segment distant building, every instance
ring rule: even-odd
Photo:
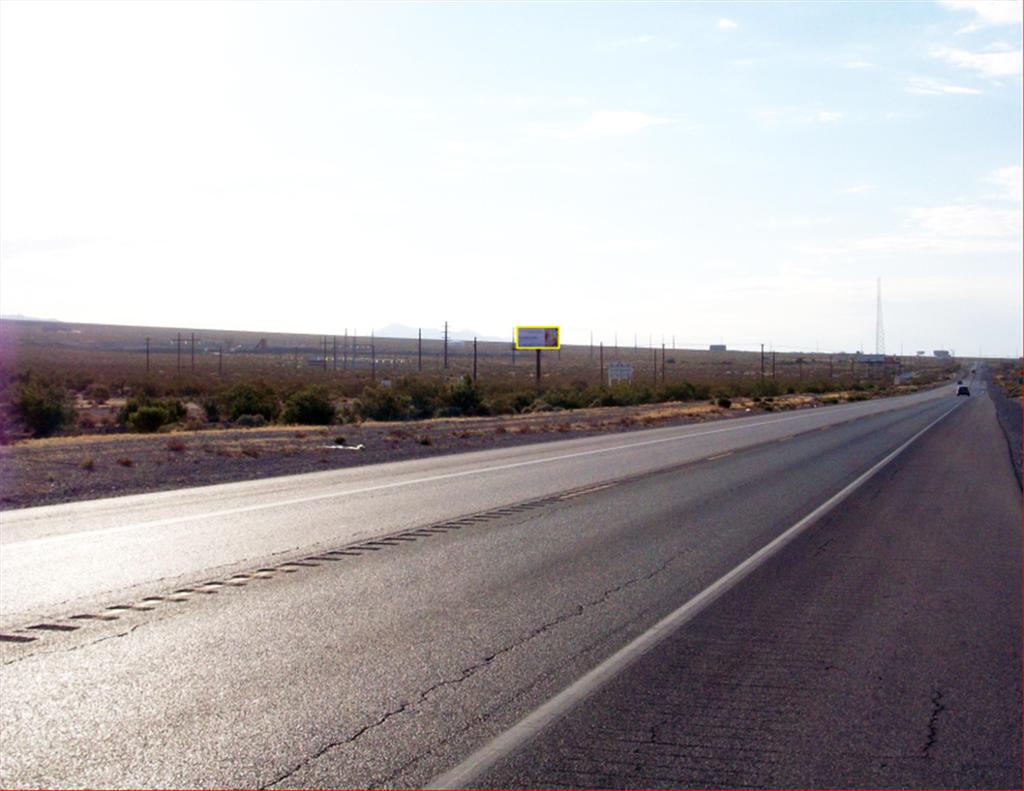
[[[940,359],[947,359],[951,358],[950,351],[946,350],[934,350],[933,353],[934,357]]]
[[[722,344],[712,344],[708,347],[710,352],[723,352],[727,351],[726,345]]]

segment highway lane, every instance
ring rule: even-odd
[[[415,526],[660,469],[862,417],[927,404],[949,397],[945,387],[904,397],[680,427],[656,429],[320,473],[19,510],[0,512],[0,632],[28,621],[69,615],[72,610],[124,598],[140,598],[166,588],[244,570],[256,559],[293,560],[315,548],[378,536]]]
[[[117,621],[90,621],[72,633],[46,633],[31,644],[0,643],[4,703],[0,710],[0,784],[7,786],[341,787],[356,785],[419,785],[456,764],[722,575],[947,410],[975,411],[985,406],[939,393],[916,404],[738,449],[603,488],[459,526],[452,525],[375,548],[247,578],[242,585],[203,589],[151,603],[152,611],[114,610]],[[931,431],[943,431],[949,416]]]

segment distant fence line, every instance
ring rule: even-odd
[[[939,361],[918,357],[889,358],[885,364],[862,362],[855,353],[827,353],[694,349],[659,345],[607,346],[603,343],[565,345],[559,350],[540,353],[539,368],[534,352],[516,350],[513,341],[443,338],[379,338],[374,335],[288,336],[289,344],[269,336],[254,343],[235,343],[230,332],[206,339],[190,332],[162,338],[146,337],[141,346],[123,350],[144,355],[145,374],[223,376],[244,361],[246,369],[256,362],[280,369],[369,378],[371,383],[411,374],[450,376],[537,378],[537,373],[549,377],[567,377],[589,383],[606,382],[609,362],[632,365],[634,381],[656,385],[681,380],[746,378],[795,380],[889,378],[920,368],[934,367]]]

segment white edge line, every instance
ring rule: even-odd
[[[516,724],[476,751],[454,768],[432,779],[424,789],[456,789],[473,788],[473,782],[500,760],[510,755],[564,716],[573,708],[602,687],[623,670],[701,612],[814,523],[853,493],[931,428],[959,407],[959,403],[929,424],[850,483],[770,542],[558,694],[544,703]]]

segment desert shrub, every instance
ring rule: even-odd
[[[69,393],[60,384],[28,378],[19,387],[14,405],[16,413],[27,428],[37,437],[47,436],[74,422],[75,414]]]
[[[357,411],[362,418],[380,421],[392,421],[409,419],[411,397],[387,388],[366,387],[358,400]]]
[[[202,407],[204,411],[207,422],[215,423],[220,421],[220,406],[217,399],[212,397],[207,397],[202,402]]]
[[[656,400],[654,394],[648,386],[631,382],[618,382],[612,387],[601,387],[596,393],[594,400],[598,401],[600,406],[630,406],[647,403]]]
[[[446,416],[468,416],[485,414],[482,396],[476,384],[469,375],[465,375],[459,381],[444,388],[441,394],[440,405],[442,414]]]
[[[718,398],[716,403],[719,407],[727,409],[731,407],[732,403],[731,399],[724,396]]]
[[[709,390],[707,386],[684,380],[665,384],[655,393],[657,401],[687,401],[702,400],[709,397]]]
[[[831,384],[825,380],[808,380],[802,383],[802,391],[806,393],[815,394],[819,394],[827,392],[831,389]]]
[[[144,396],[129,399],[119,413],[117,421],[135,431],[145,433],[157,431],[163,426],[176,422],[186,416],[186,409],[181,402],[173,398],[157,400]]]
[[[528,408],[535,398],[533,393],[522,391],[516,392],[496,392],[485,398],[483,405],[488,415],[497,415],[521,413]]]
[[[413,419],[428,419],[434,417],[439,407],[441,396],[441,387],[435,383],[412,377],[406,377],[398,382],[396,389],[400,394],[408,398],[408,416]]]
[[[544,399],[552,408],[573,409],[581,408],[589,403],[585,398],[582,390],[571,388],[553,388],[544,393]]]
[[[319,385],[312,385],[291,395],[286,402],[283,416],[284,422],[314,425],[327,425],[333,422],[337,411],[326,387]]]
[[[258,382],[254,384],[244,383],[238,384],[228,390],[224,397],[227,407],[227,413],[230,420],[236,422],[242,415],[260,415],[268,422],[273,421],[278,415],[280,411],[280,406],[277,395],[274,390],[263,382]]]
[[[106,385],[100,384],[93,384],[88,390],[89,397],[97,404],[103,404],[111,397],[110,389]]]
[[[65,384],[68,389],[78,392],[83,392],[87,391],[94,381],[91,375],[78,372],[69,374],[66,378]]]
[[[766,378],[762,380],[755,382],[750,389],[750,395],[765,398],[771,398],[782,394],[783,389],[776,380]]]
[[[262,414],[244,414],[239,416],[232,422],[239,427],[243,427],[258,428],[266,425],[268,421]]]
[[[171,422],[170,416],[167,410],[161,406],[155,405],[145,405],[140,407],[132,412],[127,421],[129,427],[138,432],[147,433],[155,432],[162,426]]]

